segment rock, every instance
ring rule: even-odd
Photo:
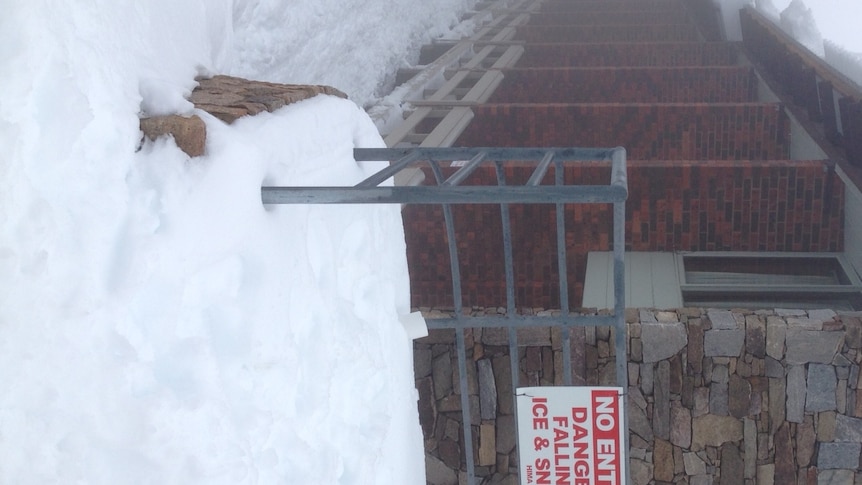
[[[497,414],[497,402],[498,398],[496,384],[490,359],[482,359],[477,362],[480,405],[480,415],[483,420],[493,420]]]
[[[502,454],[509,454],[515,449],[516,441],[516,430],[515,419],[513,415],[502,415],[497,418],[496,423],[496,452]]]
[[[640,388],[644,395],[652,395],[654,387],[654,364],[651,363],[647,364],[642,364],[640,371]]]
[[[829,309],[814,309],[808,311],[809,318],[823,322],[827,322],[832,320],[836,318],[837,314],[833,310]]]
[[[648,485],[653,477],[653,465],[644,461],[637,459],[631,459],[630,462],[632,485]]]
[[[824,470],[819,472],[817,476],[817,485],[848,485],[854,483],[854,470],[845,470],[831,469],[829,470]]]
[[[820,320],[813,319],[805,317],[787,317],[787,323],[789,328],[794,329],[798,328],[801,329],[819,331],[823,329],[823,322]]]
[[[653,431],[656,437],[661,439],[668,440],[670,431],[670,402],[669,379],[670,366],[668,361],[665,360],[658,363],[654,391],[653,424]]]
[[[487,424],[480,424],[478,466],[490,466],[496,464],[496,445],[495,441],[496,435],[495,427],[493,423]]]
[[[735,441],[740,441],[743,437],[743,429],[741,421],[731,416],[720,416],[707,414],[693,418],[692,425],[692,441],[691,450],[698,451],[703,449],[707,446],[720,446],[726,442]]]
[[[434,396],[432,379],[427,377],[416,381],[416,386],[418,393],[418,412],[420,425],[424,436],[429,437],[433,432],[435,421],[437,415]]]
[[[778,379],[770,377],[769,382],[768,395],[770,422],[770,429],[771,433],[775,433],[779,425],[784,422],[785,418],[786,404],[786,383],[784,378]]]
[[[858,349],[862,348],[862,320],[857,317],[842,316],[842,321],[845,325],[846,341],[847,346],[852,349]]]
[[[687,336],[685,326],[680,323],[643,323],[641,326],[641,338],[643,346],[643,362],[647,363],[656,362],[669,358],[676,354],[684,348],[687,342]]]
[[[671,443],[683,449],[688,449],[691,444],[691,414],[689,410],[679,405],[678,401],[675,401],[675,405],[671,406],[671,413],[670,417],[671,421],[670,436]]]
[[[857,470],[859,467],[860,449],[862,449],[862,443],[854,442],[834,442],[832,443],[820,443],[817,464],[818,469],[822,470],[827,469],[846,469]]]
[[[721,455],[720,476],[719,485],[738,485],[744,483],[744,463],[737,447],[730,443],[724,443],[721,448]]]
[[[661,439],[655,439],[653,459],[655,465],[654,472],[654,478],[659,481],[664,481],[669,482],[673,480],[674,472],[673,447],[670,443]]]
[[[704,332],[703,325],[700,319],[693,319],[688,322],[688,338],[687,357],[688,367],[690,367],[693,373],[698,374],[702,373],[702,364],[704,353]]]
[[[441,459],[446,465],[454,470],[460,468],[460,446],[456,441],[445,439],[438,442],[438,452]]]
[[[812,415],[805,416],[804,422],[797,426],[796,437],[796,452],[797,462],[800,467],[807,467],[811,463],[811,459],[813,455],[815,442],[815,433]]]
[[[794,463],[793,451],[790,434],[790,424],[785,422],[778,429],[774,437],[775,457],[775,481],[779,484],[787,484],[796,483],[796,467]]]
[[[757,466],[756,479],[756,483],[759,485],[774,485],[775,465],[773,464],[765,464]]]
[[[414,362],[414,374],[417,379],[426,377],[431,374],[432,366],[431,364],[432,360],[432,354],[430,348],[424,347],[422,348],[414,348],[413,358]]]
[[[806,385],[805,370],[804,366],[798,365],[789,367],[787,376],[786,407],[786,420],[792,422],[801,423],[803,418],[806,395]]]
[[[204,154],[206,142],[206,126],[202,119],[196,115],[186,117],[174,115],[144,118],[140,119],[140,129],[147,138],[154,140],[162,136],[172,136],[177,146],[190,157],[196,157]]]
[[[803,330],[792,328],[787,330],[786,341],[786,363],[792,365],[810,363],[808,362],[827,364],[831,363],[835,355],[841,347],[844,336],[844,332],[826,332]]]
[[[751,386],[748,381],[735,374],[730,377],[728,399],[728,410],[730,414],[735,417],[740,418],[747,416],[751,402]]]
[[[836,414],[835,412],[824,412],[818,414],[817,441],[824,442],[832,442],[835,438]]]
[[[744,477],[747,479],[755,478],[756,473],[758,441],[756,424],[753,419],[745,418],[743,421],[743,450],[744,472]]]
[[[709,310],[707,313],[709,319],[712,324],[712,330],[726,330],[737,329],[740,325],[733,313],[733,312],[726,310]]]
[[[767,317],[767,324],[766,354],[773,359],[780,361],[784,356],[784,350],[787,327],[786,323],[783,319],[776,317]]]
[[[726,383],[714,382],[710,385],[709,392],[709,412],[716,415],[725,416],[729,415],[728,402],[728,386]]]
[[[835,441],[846,442],[862,442],[862,418],[856,418],[838,414],[835,419]]]
[[[440,399],[452,393],[453,392],[452,385],[453,385],[452,378],[452,368],[450,355],[448,352],[437,356],[432,363],[432,374],[434,385],[434,394],[436,399]]]
[[[704,354],[707,356],[718,356],[737,357],[741,355],[745,338],[745,329],[725,330],[717,330],[713,329],[705,332],[704,339]]]
[[[765,322],[755,315],[750,315],[745,318],[746,326],[745,348],[747,352],[758,358],[762,358],[765,356],[766,342],[766,327]]]
[[[830,365],[816,364],[809,364],[807,383],[808,384],[805,410],[811,412],[830,411],[836,409],[836,391],[837,381],[834,367]]]
[[[448,467],[445,463],[435,456],[426,453],[425,456],[426,480],[428,484],[435,485],[456,485],[458,482],[458,478],[454,470]]]
[[[688,475],[701,475],[706,473],[706,463],[695,453],[689,452],[687,453],[683,453],[684,467],[685,473]]]
[[[629,427],[631,431],[648,442],[652,442],[654,438],[652,427],[644,411],[630,400],[629,401],[628,409],[629,415]]]
[[[785,378],[785,370],[783,365],[779,361],[774,359],[770,357],[765,357],[765,373],[767,377],[774,378]]]

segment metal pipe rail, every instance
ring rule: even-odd
[[[359,163],[370,161],[390,161],[389,165],[351,187],[261,187],[263,204],[353,204],[360,203],[437,204],[442,206],[447,235],[452,280],[453,302],[451,317],[425,320],[428,328],[455,328],[459,372],[461,404],[468,484],[475,485],[475,464],[471,450],[472,434],[466,364],[465,329],[487,327],[507,328],[513,391],[519,387],[517,327],[561,326],[565,385],[572,385],[570,327],[575,326],[612,326],[615,330],[615,366],[617,386],[628,389],[625,312],[624,248],[625,201],[628,195],[625,148],[418,148],[354,149],[354,158]],[[568,280],[566,260],[564,203],[613,203],[614,298],[615,302],[613,315],[569,315]],[[500,204],[503,229],[504,266],[506,271],[506,313],[502,316],[465,316],[456,237],[451,204]],[[559,316],[527,316],[517,314],[509,205],[527,203],[556,204],[557,253],[561,309]],[[611,175],[606,185],[565,185],[563,176],[564,164],[582,161],[611,161]],[[413,169],[429,165],[437,184],[432,186],[379,186],[403,170]],[[504,168],[509,163],[534,164],[533,173],[524,185],[507,185]],[[496,185],[467,185],[470,173],[482,166],[493,166],[496,174]],[[467,161],[448,177],[444,177],[441,163],[454,161]],[[555,172],[553,185],[541,185],[552,164]]]

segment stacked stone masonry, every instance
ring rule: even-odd
[[[862,313],[837,314],[830,310],[707,310],[687,308],[673,311],[631,310],[627,311],[629,455],[633,485],[664,484],[713,485],[860,485],[860,451],[862,444]],[[518,456],[515,438],[515,412],[505,329],[473,329],[466,332],[468,388],[474,441],[469,447],[463,441],[454,331],[435,331],[414,344],[415,377],[419,396],[420,421],[425,437],[428,483],[439,485],[465,483],[465,449],[476,456],[478,483],[511,484],[517,483]],[[519,386],[561,385],[563,367],[560,331],[554,328],[519,329]],[[613,330],[606,327],[578,327],[572,330],[572,372],[575,385],[615,385]],[[505,313],[505,308],[471,308],[471,314]],[[551,317],[559,312],[537,308],[520,311]],[[427,319],[448,315],[445,311],[422,308]]]

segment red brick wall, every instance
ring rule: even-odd
[[[788,159],[789,122],[778,104],[745,104],[680,104],[658,105],[636,104],[515,104],[481,105],[474,108],[475,118],[454,145],[459,146],[573,146],[602,147],[625,146],[631,160],[660,159],[701,160],[724,159]]]
[[[730,162],[672,162],[630,162],[628,173],[630,192],[626,210],[627,250],[641,251],[706,250],[804,251],[842,251],[843,184],[825,162]],[[517,306],[553,308],[560,305],[556,256],[555,212],[552,205],[511,206]],[[453,206],[460,257],[465,305],[496,306],[505,305],[505,276],[502,257],[502,229],[499,206]],[[413,306],[452,306],[451,279],[442,212],[437,206],[408,206],[403,210]],[[587,252],[611,250],[612,211],[610,205],[570,205],[566,212],[570,301],[573,307],[580,305]],[[606,184],[611,173],[605,163],[593,162],[566,167],[566,183]],[[509,183],[526,180],[530,172],[523,168],[507,170]],[[494,180],[491,170],[475,174],[468,182]]]
[[[491,103],[553,103],[557,102],[580,103],[676,103],[707,102],[743,102],[756,100],[757,85],[752,67],[728,66],[724,67],[664,68],[569,68],[515,69],[505,71],[503,81],[489,101]]]
[[[691,66],[734,65],[738,57],[738,53],[734,45],[729,43],[673,43],[657,42],[632,44],[622,43],[594,44],[580,44],[550,43],[525,45],[525,52],[517,64],[517,68],[534,67],[554,67],[567,66],[571,67],[634,66]]]
[[[586,25],[575,28],[568,26],[528,25],[518,28],[515,38],[530,43],[555,42],[642,42],[646,41],[661,42],[671,41],[680,42],[692,42],[700,40],[698,32],[695,26],[691,24],[666,24],[662,25]]]

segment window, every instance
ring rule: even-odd
[[[698,252],[694,253],[679,253],[677,257],[681,295],[685,306],[696,307],[781,308],[831,308],[837,310],[862,310],[862,283],[840,254],[830,253],[759,253],[737,252]]]

